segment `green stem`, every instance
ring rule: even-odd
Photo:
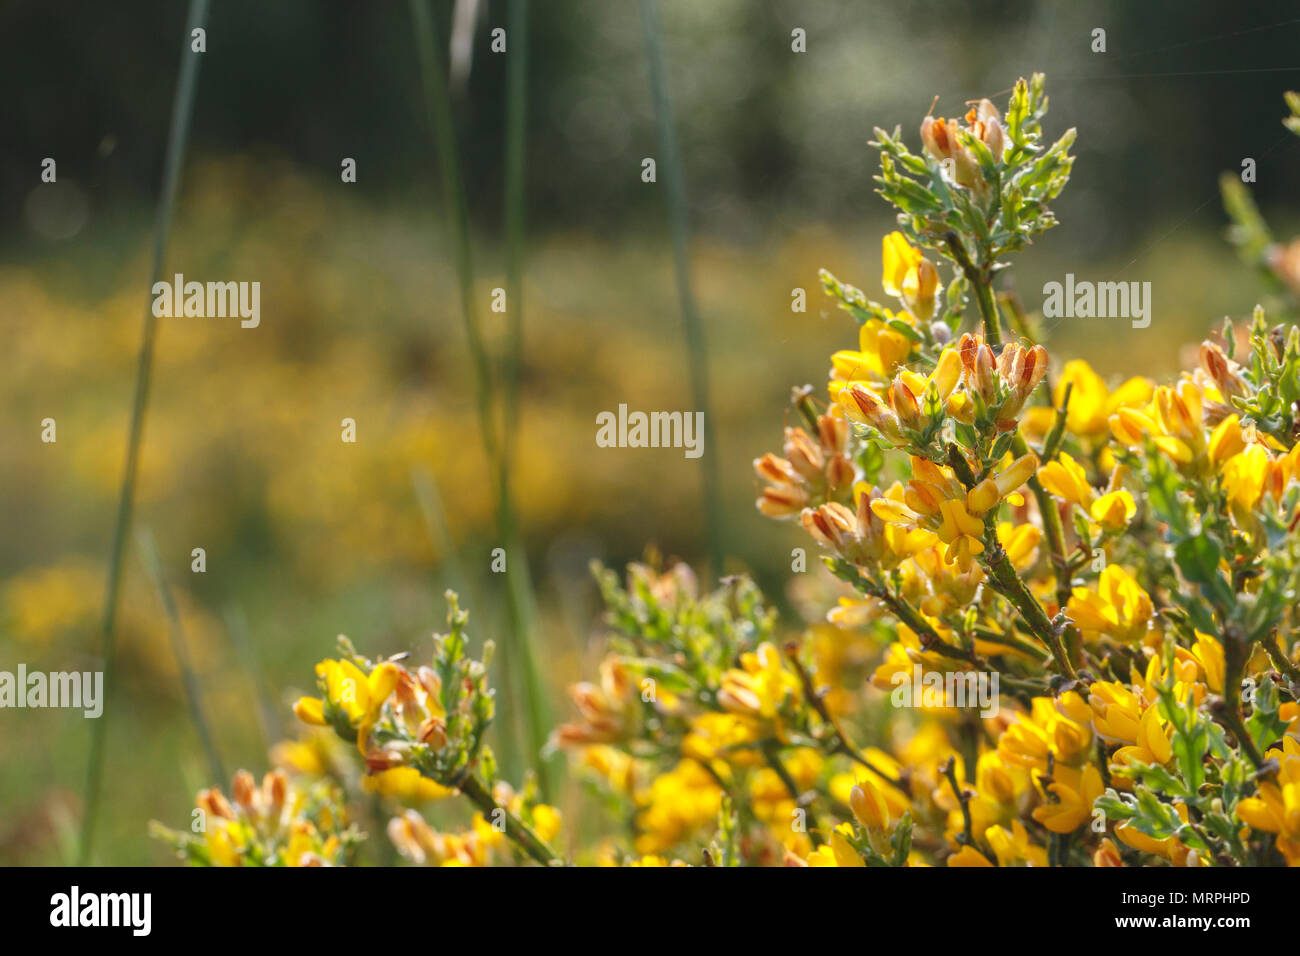
[[[797,784],[781,761],[778,742],[769,738],[761,744],[761,751],[766,762],[786,788],[797,807],[804,810],[808,820],[807,830],[814,846],[820,846],[824,841],[820,826],[811,805],[803,799]]]
[[[560,858],[536,833],[532,828],[507,809],[496,802],[481,781],[474,774],[468,774],[456,787],[481,810],[489,823],[494,823],[499,811],[505,822],[505,834],[535,861],[545,866],[553,865],[562,862]]]
[[[1220,710],[1221,722],[1231,730],[1256,769],[1260,769],[1264,761],[1242,718],[1240,688],[1246,662],[1249,655],[1249,645],[1243,636],[1229,630],[1224,633],[1225,670],[1223,688],[1223,704]]]
[[[1050,650],[1061,673],[1071,679],[1078,679],[1055,627],[1035,597],[1029,592],[994,533],[990,532],[987,537],[983,563],[989,573],[991,586],[1014,606],[1033,635]]]
[[[138,541],[146,571],[153,582],[169,622],[169,631],[188,708],[197,733],[208,761],[213,784],[223,784],[227,779],[203,705],[201,689],[193,669],[179,612],[161,564],[152,535],[146,528],[141,528],[137,535]]]
[[[1071,577],[1064,544],[1064,530],[1056,502],[1035,474],[1027,482],[1036,502],[1042,521],[1054,575],[1058,608],[1064,612],[1071,595]],[[1072,623],[1066,629],[1066,649],[1073,668],[1081,649],[1081,636]],[[1059,437],[1054,442],[1053,435],[1060,435],[1060,427],[1054,427],[1044,446],[1045,461],[1054,456]],[[1013,443],[1013,453],[1019,457],[1031,452],[1022,434],[1017,431]],[[1065,397],[1061,407],[1057,412],[1056,426],[1063,426],[1066,416],[1072,387],[1067,386]]]
[[[640,8],[648,62],[652,95],[666,180],[666,194],[678,295],[688,349],[689,373],[693,404],[703,414],[705,447],[715,449],[704,456],[701,475],[711,569],[715,575],[722,575],[725,550],[723,538],[723,510],[717,471],[717,450],[714,425],[710,407],[707,350],[703,325],[699,316],[691,286],[688,246],[687,204],[682,157],[677,143],[657,9],[655,0],[641,0]]]
[[[911,797],[910,787],[905,783],[874,766],[853,744],[843,730],[839,721],[829,710],[822,695],[818,693],[813,683],[811,674],[798,658],[797,647],[793,642],[788,642],[784,648],[788,659],[800,680],[805,699],[826,725],[830,727],[835,736],[835,740],[831,752],[847,756],[907,795]]]
[[[105,692],[112,693],[116,667],[116,628],[126,541],[132,518],[141,447],[150,390],[157,324],[153,311],[152,286],[159,279],[170,229],[194,103],[199,64],[203,54],[191,51],[191,31],[206,26],[209,0],[191,0],[183,40],[180,71],[174,95],[164,166],[162,190],[155,223],[150,278],[136,378],[125,466],[111,548],[102,627],[102,651]],[[100,798],[109,717],[105,715],[93,722],[85,792],[85,806],[78,856],[79,865],[88,865],[92,853]]]
[[[973,832],[972,819],[969,807],[970,796],[963,789],[957,779],[955,769],[955,758],[950,756],[941,769],[959,803],[963,821],[963,833],[965,845],[975,847]]]
[[[509,478],[518,428],[519,380],[523,338],[523,308],[524,236],[525,140],[527,105],[528,0],[509,0],[507,12],[510,40],[510,50],[506,68],[505,177],[504,198],[505,204],[506,262],[509,334],[503,366],[504,392],[504,438],[500,474],[503,501],[510,501]]]
[[[1001,336],[999,314],[992,286],[992,278],[987,269],[976,265],[968,255],[960,238],[955,232],[948,232],[945,237],[949,250],[973,289],[981,315],[986,343],[993,347],[1001,344]]]
[[[510,493],[510,462],[503,442],[499,440],[492,405],[491,363],[479,323],[474,298],[474,274],[467,198],[455,147],[455,133],[444,67],[439,52],[439,33],[426,1],[409,0],[429,120],[437,151],[444,204],[450,223],[449,233],[455,253],[463,318],[474,369],[479,423],[488,467],[496,475],[498,536],[514,567],[507,572],[506,597],[508,652],[501,655],[508,685],[523,684],[524,734],[531,759],[537,760],[544,746],[549,719],[532,639],[531,586],[525,550],[518,539]],[[511,107],[511,154],[507,159],[507,185],[516,210],[511,219],[510,253],[515,282],[519,281],[519,259],[522,255],[522,103],[516,99]],[[509,733],[503,735],[503,759],[512,774],[519,770],[515,741]],[[516,290],[514,301],[507,299],[516,333],[521,330],[521,291]],[[550,773],[545,761],[537,763],[538,784],[545,796],[550,793]],[[517,725],[507,705],[503,707],[502,724],[509,727]],[[522,83],[521,65],[513,66],[511,81],[516,87]],[[514,380],[517,355],[506,362]],[[523,56],[523,36],[516,39],[516,55]]]
[[[1273,666],[1293,684],[1300,685],[1300,669],[1290,660],[1282,643],[1280,634],[1276,628],[1269,639],[1261,642]]]

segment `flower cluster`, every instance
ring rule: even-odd
[[[229,799],[218,787],[204,790],[198,794],[189,832],[170,830],[156,823],[151,826],[154,835],[175,847],[178,857],[192,866],[343,866],[353,845],[361,839],[361,833],[348,821],[338,788],[324,782],[301,786],[279,769],[266,774],[259,787],[251,773],[242,769],[235,775]]]
[[[894,752],[896,785],[861,784],[849,794],[849,810],[808,863],[868,865],[890,862],[889,844],[926,841],[925,862],[964,866],[1068,864],[1300,865],[1293,825],[1300,714],[1293,596],[1300,576],[1295,530],[1300,518],[1300,328],[1270,325],[1258,308],[1248,330],[1227,325],[1200,347],[1197,366],[1169,385],[1134,378],[1113,390],[1083,362],[1069,362],[1053,380],[1048,356],[1015,304],[992,293],[992,278],[1034,233],[1054,223],[1046,205],[1068,178],[1070,133],[1046,150],[1038,142],[1045,101],[1037,78],[1017,85],[1005,120],[987,100],[970,110],[966,126],[928,116],[921,127],[924,155],[910,154],[898,134],[877,133],[882,155],[881,193],[898,207],[900,228],[884,240],[885,291],[902,293],[890,272],[934,249],[954,267],[953,302],[972,292],[982,323],[974,333],[898,321],[837,281],[825,286],[859,322],[861,350],[834,354],[825,413],[853,424],[845,453],[856,465],[854,507],[810,492],[798,516],[836,577],[854,591],[827,615],[830,623],[887,642],[873,684],[884,689],[918,676],[1000,679],[1000,707],[969,718],[947,698],[890,722],[913,725]],[[887,328],[912,343],[906,350],[881,337]],[[848,617],[844,602],[863,603],[871,612]],[[895,467],[903,474],[890,485],[880,480]]]
[[[1056,222],[1049,206],[1069,179],[1073,132],[1046,144],[1043,78],[1017,82],[1004,114],[982,99],[960,121],[925,117],[919,154],[880,129],[880,194],[898,209],[898,228],[882,239],[883,305],[825,272],[822,287],[857,324],[856,347],[832,354],[826,391],[796,388],[781,451],[756,458],[759,512],[799,527],[800,543],[820,549],[828,574],[808,573],[803,546],[794,550],[795,604],[815,610],[802,630],[785,631],[751,580],[739,575],[702,589],[688,565],[648,561],[619,572],[595,568],[610,634],[594,679],[571,686],[572,717],[553,730],[547,750],[564,754],[604,814],[584,824],[573,862],[633,866],[1300,866],[1300,672],[1295,599],[1300,579],[1300,327],[1270,324],[1264,309],[1211,335],[1176,381],[1106,381],[1081,360],[1056,365],[1017,302],[993,289],[1010,256]],[[368,661],[341,639],[339,657],[317,665],[319,696],[298,701],[298,717],[345,740],[365,795],[400,805],[386,826],[394,853],[421,866],[555,861],[562,820],[529,779],[518,793],[500,781],[485,738],[494,713],[486,663],[467,656],[466,617],[451,594],[450,634],[436,639],[432,664],[411,670],[402,657]],[[287,792],[283,775],[254,792],[249,778],[237,780],[236,809],[209,791],[199,799],[217,830],[179,843],[193,862],[338,860],[348,839]],[[478,811],[466,822],[445,825],[410,806],[462,795]],[[283,751],[327,778],[334,763],[301,743]]]

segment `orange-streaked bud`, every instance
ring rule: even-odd
[[[934,158],[941,161],[951,157],[955,145],[944,119],[930,116],[926,116],[921,123],[920,134],[924,145]]]
[[[778,518],[796,514],[810,503],[809,493],[801,487],[790,484],[774,484],[765,487],[756,502],[756,506],[761,513],[769,517]]]
[[[216,788],[208,788],[198,793],[196,799],[196,806],[210,816],[226,819],[235,819],[235,812],[231,804],[220,790]]]
[[[914,394],[901,379],[897,379],[889,386],[889,397],[890,403],[901,425],[907,428],[915,430],[922,427],[920,407]]]
[[[232,799],[246,811],[251,811],[254,806],[255,781],[253,776],[249,771],[242,769],[235,774],[232,785]]]
[[[1093,859],[1094,867],[1121,867],[1125,865],[1116,845],[1107,837],[1102,840],[1098,849],[1094,852]]]
[[[827,413],[819,416],[817,420],[819,439],[823,448],[831,455],[843,454],[847,447],[849,430],[847,420],[840,416]]]
[[[813,538],[831,550],[842,554],[846,551],[851,551],[856,541],[857,523],[856,515],[845,506],[837,502],[832,502],[813,509],[805,509],[801,514],[801,523]]]
[[[795,472],[807,479],[817,480],[821,478],[825,465],[825,458],[822,450],[802,428],[787,428],[784,448],[786,459]]]
[[[427,718],[419,728],[418,736],[421,741],[428,744],[436,750],[442,749],[447,744],[446,724],[445,719],[437,715]]]
[[[1221,394],[1225,405],[1230,397],[1243,395],[1246,391],[1246,384],[1237,370],[1218,345],[1207,341],[1200,346],[1198,355],[1201,367],[1214,382]]]
[[[878,395],[861,383],[855,382],[838,391],[837,400],[849,418],[853,421],[873,427],[892,440],[898,441],[903,438],[897,415]]]
[[[263,800],[267,814],[272,817],[278,817],[284,805],[287,794],[288,786],[287,775],[281,770],[276,770],[266,774],[263,779],[262,792]]]
[[[768,452],[760,458],[754,459],[753,466],[758,476],[768,482],[796,484],[799,482],[799,476],[790,461]]]

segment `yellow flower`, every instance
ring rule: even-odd
[[[1212,636],[1196,631],[1197,644],[1192,648],[1192,653],[1205,674],[1205,682],[1212,693],[1222,694],[1225,670],[1225,659],[1223,645]]]
[[[877,814],[880,819],[899,820],[911,807],[911,801],[905,793],[865,766],[855,764],[852,770],[832,776],[829,786],[831,797],[842,804],[849,804],[852,810],[853,791],[860,787],[864,792],[864,797],[870,792],[873,806],[870,812],[876,814],[879,810],[879,801],[883,801],[885,812]],[[877,748],[867,748],[861,751],[862,756],[874,767],[896,779],[902,775],[903,765],[888,754]],[[911,769],[915,769],[914,761]]]
[[[444,798],[455,792],[420,774],[416,768],[409,766],[399,766],[362,776],[361,785],[364,792],[393,797],[405,803],[422,802]]]
[[[945,560],[964,572],[970,568],[973,557],[983,553],[984,515],[1010,496],[1032,476],[1038,465],[1038,458],[1030,454],[1017,459],[1004,469],[967,491],[950,469],[916,456],[912,457],[913,477],[905,491],[903,503],[886,497],[871,502],[872,510],[885,521],[932,531],[946,545]]]
[[[748,749],[740,749],[759,738],[761,729],[753,719],[730,713],[707,712],[696,717],[691,721],[690,729],[682,743],[682,756],[704,763],[710,763],[721,757],[735,763],[756,762],[759,758]]]
[[[1032,700],[1029,715],[1019,714],[1000,736],[996,751],[1007,763],[1038,773],[1046,773],[1049,754],[1058,768],[1063,764],[1076,763],[1083,759],[1091,747],[1092,737],[1091,728],[1064,713],[1051,698],[1037,697]]]
[[[981,853],[973,847],[965,845],[957,852],[948,858],[947,865],[951,867],[991,867],[995,865]]]
[[[920,251],[911,246],[901,232],[895,231],[885,236],[882,241],[882,285],[886,293],[902,300],[910,313],[922,321],[929,321],[935,314],[938,302],[939,276],[936,267],[923,256]]]
[[[539,803],[531,806],[532,827],[542,841],[548,843],[559,834],[562,827],[562,815],[556,807],[546,804]],[[522,798],[518,807],[512,807],[512,811],[518,813],[522,811]]]
[[[774,644],[765,641],[756,650],[741,655],[741,668],[729,670],[723,674],[717,698],[719,705],[730,713],[772,721],[777,719],[779,709],[800,690],[799,679],[782,664],[779,652]]]
[[[998,540],[1005,550],[1014,567],[1021,572],[1027,571],[1037,561],[1037,549],[1043,534],[1037,526],[1026,523],[1018,526],[1010,522],[1000,522],[997,527]]]
[[[1192,851],[1174,836],[1161,839],[1157,839],[1141,832],[1129,821],[1116,825],[1115,834],[1120,840],[1132,848],[1161,857],[1180,867],[1187,865]],[[1188,820],[1188,810],[1184,803],[1177,801],[1174,805],[1179,816],[1185,824]],[[1197,855],[1198,865],[1208,865],[1208,861]]]
[[[1066,363],[1054,386],[1052,407],[1039,407],[1028,409],[1022,419],[1026,432],[1035,437],[1045,435],[1051,427],[1055,416],[1054,408],[1059,408],[1064,401],[1066,388],[1070,386],[1070,398],[1066,419],[1067,430],[1074,436],[1092,442],[1107,435],[1108,419],[1122,407],[1139,407],[1148,403],[1153,390],[1151,383],[1140,377],[1131,378],[1113,392],[1084,360],[1074,360]]]
[[[1068,603],[1068,615],[1079,627],[1086,638],[1091,639],[1108,636],[1122,642],[1132,644],[1140,642],[1147,632],[1154,610],[1152,599],[1132,576],[1119,565],[1111,564],[1101,573],[1097,592],[1084,587],[1075,587]]]
[[[1211,461],[1217,466],[1221,466],[1228,460],[1246,449],[1247,445],[1238,415],[1234,414],[1225,418],[1211,433],[1208,450]]]
[[[828,387],[834,399],[837,390],[847,382],[868,382],[882,385],[891,379],[895,371],[907,361],[913,350],[913,340],[877,318],[869,318],[859,329],[859,350],[840,350],[832,355],[832,378]],[[906,322],[906,314],[897,317]]]
[[[828,843],[820,847],[807,857],[807,865],[814,867],[865,867],[865,861],[847,840],[847,835],[853,834],[850,824],[840,824],[831,833]]]
[[[946,411],[951,413],[956,410],[950,400],[961,377],[962,367],[960,356],[954,348],[946,348],[940,355],[932,374],[925,376],[904,368],[899,369],[887,385],[859,378],[829,383],[828,391],[846,418],[856,423],[874,428],[891,440],[903,444],[905,437],[903,430],[920,431],[928,427]],[[846,367],[836,371],[850,372]]]
[[[1093,855],[1093,866],[1098,867],[1124,867],[1123,859],[1113,841],[1108,838],[1100,840],[1100,845]]]
[[[1043,867],[1048,865],[1047,849],[1030,844],[1026,829],[1019,820],[1013,820],[1010,832],[1002,826],[992,826],[984,833],[984,838],[993,850],[998,860],[999,865],[1004,867],[1019,865]]]
[[[1121,488],[1097,497],[1089,508],[1089,513],[1093,521],[1102,527],[1112,531],[1125,529],[1136,513],[1136,504],[1130,492]]]
[[[1251,530],[1255,524],[1252,512],[1262,497],[1270,471],[1270,458],[1266,450],[1259,444],[1252,444],[1227,459],[1222,463],[1222,479],[1223,489],[1237,524],[1244,530]]]
[[[241,866],[243,859],[241,851],[245,843],[239,824],[233,821],[217,820],[207,835],[206,848],[213,865],[220,867],[232,867]]]
[[[722,792],[715,780],[701,765],[692,760],[682,760],[674,769],[655,778],[647,789],[637,795],[639,810],[636,816],[638,834],[635,840],[636,851],[641,854],[662,853],[706,826],[715,825],[721,804]]]
[[[1085,510],[1093,522],[1109,530],[1123,530],[1136,513],[1136,504],[1130,492],[1118,487],[1122,472],[1118,469],[1113,473],[1110,488],[1106,494],[1099,496],[1088,482],[1085,471],[1068,453],[1060,452],[1057,461],[1047,462],[1039,472],[1039,478],[1045,488],[1055,496]]]
[[[395,688],[402,673],[400,666],[389,662],[381,663],[366,676],[352,661],[325,659],[316,666],[316,672],[325,692],[325,699],[301,698],[294,704],[294,713],[307,724],[327,725],[330,709],[341,714],[348,726],[356,730],[358,748],[365,754],[365,742],[387,699]]]
[[[639,867],[684,867],[688,865],[680,859],[676,859],[670,862],[662,856],[651,854],[625,862],[623,866],[632,868]]]
[[[1033,818],[1054,833],[1063,834],[1072,832],[1091,817],[1093,803],[1104,791],[1102,779],[1097,767],[1089,763],[1082,771],[1068,766],[1056,766],[1053,771],[1052,782],[1047,787],[1048,792],[1057,798],[1056,802],[1046,803],[1034,809]]]
[[[1175,386],[1160,386],[1155,389],[1151,404],[1144,411],[1122,406],[1109,420],[1112,433],[1123,444],[1130,447],[1138,446],[1148,439],[1180,468],[1193,473],[1207,473],[1212,466],[1203,420],[1203,393],[1194,381],[1185,379]]]
[[[855,817],[861,825],[870,830],[888,830],[892,823],[888,804],[878,788],[869,781],[864,779],[854,786],[850,794],[850,807]]]
[[[1136,763],[1151,765],[1164,764],[1172,758],[1172,748],[1169,736],[1160,717],[1156,706],[1150,706],[1145,710],[1139,722],[1138,731],[1135,742],[1131,745],[1120,748],[1111,758],[1117,766],[1130,766]]]
[[[1281,748],[1269,751],[1268,756],[1279,760],[1278,773],[1271,779],[1261,781],[1256,796],[1241,800],[1236,807],[1237,817],[1253,829],[1277,834],[1277,847],[1286,859],[1289,866],[1300,866],[1300,741],[1285,735]]]
[[[978,756],[976,768],[974,794],[967,803],[973,833],[979,840],[991,826],[1007,824],[1015,818],[1019,798],[1028,788],[1028,772],[1006,760],[994,750],[988,750]],[[963,829],[965,817],[951,787],[945,785],[935,793],[935,803],[949,813],[947,834],[950,838]]]
[[[1136,744],[1145,702],[1126,685],[1120,682],[1103,682],[1097,681],[1089,687],[1089,703],[1093,712],[1092,722],[1095,730],[1106,741],[1112,743]]]

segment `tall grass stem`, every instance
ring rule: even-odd
[[[142,526],[137,533],[137,542],[146,572],[152,581],[169,622],[169,632],[188,709],[208,762],[212,782],[217,785],[225,783],[227,778],[215,741],[215,737],[205,711],[200,683],[194,670],[180,614],[160,560],[152,533]]]
[[[127,537],[132,518],[140,455],[150,390],[157,324],[152,307],[152,286],[160,277],[172,219],[194,105],[201,54],[191,51],[192,30],[206,26],[210,0],[191,0],[183,39],[180,70],[174,97],[165,157],[162,190],[156,215],[150,276],[136,376],[125,465],[109,561],[102,624],[102,655],[106,695],[111,695],[116,666],[116,626]],[[93,852],[96,822],[98,816],[110,714],[105,714],[92,725],[78,863],[87,866]]]
[[[444,204],[456,263],[463,319],[475,374],[479,424],[489,469],[495,473],[498,495],[497,510],[498,536],[507,553],[506,595],[507,632],[501,660],[509,691],[500,702],[501,722],[508,728],[522,724],[525,746],[535,759],[542,748],[549,723],[545,695],[532,644],[532,604],[526,554],[516,535],[508,478],[509,467],[494,413],[492,365],[478,319],[474,296],[474,275],[467,196],[457,157],[455,133],[447,80],[439,50],[439,32],[426,0],[409,0],[427,110],[438,160]],[[508,731],[503,736],[503,762],[510,773],[519,771],[518,743]],[[550,792],[548,767],[538,764],[539,784],[544,795]],[[518,721],[511,698],[522,689],[524,720]],[[522,217],[517,229],[522,236]]]
[[[683,162],[677,138],[656,0],[641,0],[640,7],[661,156],[660,166],[665,174],[665,194],[671,237],[677,290],[687,346],[690,386],[695,409],[704,413],[704,442],[707,450],[701,461],[701,477],[708,552],[714,576],[722,574],[725,551],[724,520],[717,468],[716,432],[710,407],[708,357],[705,333],[693,292],[690,275],[688,214]]]

